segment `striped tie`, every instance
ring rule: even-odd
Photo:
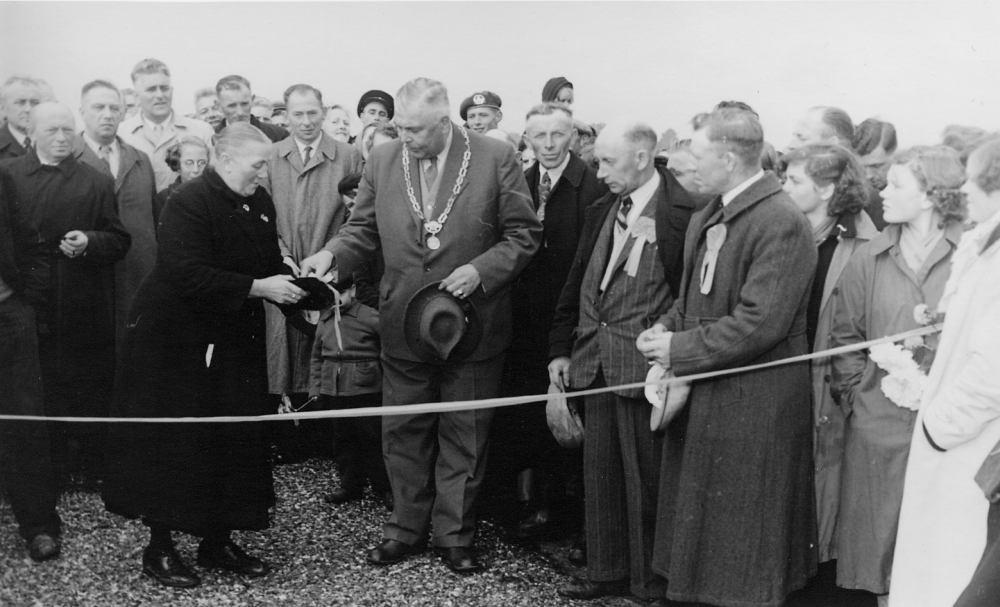
[[[539,205],[537,211],[537,216],[540,222],[545,220],[545,207],[551,191],[551,178],[547,170],[541,178],[538,190]]]
[[[618,227],[624,232],[628,229],[628,215],[632,207],[633,203],[630,196],[627,196],[622,199],[617,215],[616,219]]]

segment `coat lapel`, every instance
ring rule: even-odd
[[[125,143],[118,137],[119,151],[119,165],[117,177],[115,179],[115,188],[117,194],[123,185],[129,172],[140,161],[139,153],[135,148]]]

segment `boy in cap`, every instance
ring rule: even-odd
[[[321,312],[311,357],[310,398],[318,401],[321,409],[347,409],[382,406],[382,370],[379,360],[381,353],[378,311],[358,300],[352,275],[334,285],[339,294],[339,301]],[[336,453],[335,457],[340,473],[341,485],[323,498],[327,503],[338,504],[362,499],[366,482],[371,481],[374,494],[391,510],[392,495],[382,456],[380,417],[336,418],[333,433]]]
[[[385,92],[380,90],[370,90],[363,95],[359,101],[357,109],[358,115],[362,122],[363,127],[373,123],[378,123],[392,121],[394,114],[394,100],[392,96]]]
[[[460,115],[470,129],[477,133],[482,134],[497,128],[503,116],[501,109],[502,102],[498,95],[489,91],[482,91],[467,97],[460,106]]]

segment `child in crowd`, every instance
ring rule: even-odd
[[[345,409],[382,406],[382,371],[380,361],[379,319],[377,310],[359,301],[353,277],[348,277],[333,286],[340,293],[339,302],[321,312],[311,358],[310,397],[317,399],[321,409]],[[334,425],[335,460],[339,468],[341,479],[340,487],[324,497],[326,503],[337,504],[362,499],[366,482],[371,481],[373,493],[391,510],[392,496],[382,456],[381,417],[337,418]]]

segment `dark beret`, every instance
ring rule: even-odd
[[[463,121],[467,119],[467,111],[474,107],[490,107],[500,110],[502,103],[501,98],[495,93],[488,91],[483,91],[474,94],[466,98],[462,103],[460,107],[460,115]]]

